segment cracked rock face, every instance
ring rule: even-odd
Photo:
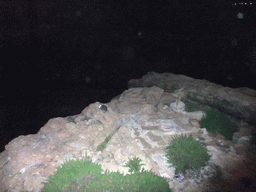
[[[170,73],[165,73],[161,74],[153,72],[151,72],[139,79],[133,79],[128,82],[128,87],[145,87],[156,86],[162,88],[165,92],[169,92],[175,95],[181,95],[182,98],[192,102],[205,104],[218,109],[238,119],[241,119],[246,122],[252,125],[256,126],[256,92],[255,90],[244,87],[233,89],[228,87],[224,87],[210,82],[206,80],[200,80],[192,78],[182,75],[177,75]]]
[[[124,174],[130,174],[124,165],[135,156],[141,158],[144,170],[151,170],[155,173],[167,179],[173,191],[205,191],[216,182],[222,187],[220,182],[213,178],[217,167],[222,168],[224,178],[231,185],[235,186],[234,178],[246,177],[245,172],[239,169],[243,164],[243,169],[247,170],[244,162],[251,166],[249,170],[253,171],[253,156],[248,157],[247,153],[248,145],[248,139],[254,127],[246,122],[240,125],[239,130],[234,137],[235,142],[226,140],[221,134],[214,138],[205,128],[200,127],[200,121],[206,114],[202,111],[186,112],[184,103],[192,97],[188,96],[192,89],[200,89],[199,99],[203,93],[207,94],[210,88],[194,83],[194,87],[189,87],[189,83],[184,83],[182,90],[179,86],[170,86],[175,90],[171,92],[158,87],[131,88],[125,91],[119,96],[104,105],[98,102],[92,104],[85,108],[80,114],[64,118],[57,118],[51,119],[40,130],[37,134],[17,137],[8,144],[0,155],[0,191],[40,191],[43,187],[43,182],[57,170],[55,169],[67,160],[80,159],[88,155],[93,162],[102,164],[102,170],[118,171]],[[174,167],[168,163],[164,151],[173,137],[183,134],[190,135],[203,142],[212,156],[207,165],[196,172],[189,172],[185,175],[177,175]],[[104,141],[107,136],[111,138],[102,152],[96,152],[98,146]],[[228,92],[215,90],[222,99],[221,93],[225,94],[230,93],[232,98],[236,101],[236,91],[231,90]],[[248,104],[253,107],[253,98],[247,101],[239,101],[239,107]],[[178,83],[184,79],[191,81],[194,79],[182,77],[175,77]],[[171,74],[169,78],[174,78]]]

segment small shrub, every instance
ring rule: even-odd
[[[42,191],[50,192],[53,191],[57,192],[69,186],[74,182],[76,182],[82,177],[86,175],[90,176],[90,180],[100,174],[101,174],[101,166],[96,164],[92,163],[93,162],[88,160],[90,159],[86,156],[84,159],[76,161],[72,160],[66,162],[60,167],[58,167],[56,172],[48,178],[48,182],[45,185]]]
[[[210,133],[216,136],[218,133],[224,136],[229,140],[232,140],[233,136],[233,133],[237,132],[238,128],[236,124],[229,119],[225,114],[220,112],[216,110],[211,109],[206,111],[206,117],[201,120],[201,127],[203,127],[207,129]]]
[[[124,168],[125,167],[128,167],[129,168],[129,172],[131,173],[135,172],[134,173],[140,172],[141,168],[142,165],[146,165],[144,164],[140,164],[141,160],[140,158],[139,160],[139,158],[135,156],[133,159],[129,159],[129,162],[125,164]]]
[[[166,149],[167,156],[168,162],[172,164],[176,169],[176,172],[185,174],[186,170],[191,169],[198,169],[206,165],[206,163],[210,160],[210,156],[206,147],[199,141],[198,141],[191,136],[188,136],[182,135],[180,136],[175,138],[171,141]]]
[[[171,192],[168,181],[166,179],[155,174],[151,171],[141,171],[143,172],[138,172],[134,174],[126,175],[127,178],[129,182],[128,183],[127,188],[125,188],[124,192],[128,191],[137,192]]]

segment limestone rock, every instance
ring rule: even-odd
[[[160,176],[165,177],[174,191],[205,191],[206,183],[214,171],[214,166],[218,166],[222,167],[226,178],[231,178],[233,167],[244,158],[245,153],[241,154],[242,147],[248,144],[244,139],[250,134],[247,130],[249,124],[245,123],[241,126],[241,132],[235,134],[237,143],[228,142],[221,136],[215,138],[210,135],[205,128],[200,128],[199,120],[203,117],[204,113],[202,111],[186,112],[183,104],[179,110],[173,110],[171,103],[176,103],[177,96],[163,90],[164,89],[154,86],[149,88],[132,88],[123,92],[119,97],[114,98],[111,102],[104,104],[97,102],[90,105],[83,110],[80,114],[63,118],[57,118],[51,119],[41,128],[37,134],[20,136],[12,140],[9,144],[5,146],[5,150],[0,155],[0,191],[8,191],[12,192],[21,191],[30,191],[39,192],[43,186],[43,182],[47,181],[48,177],[55,172],[57,167],[61,165],[67,160],[80,159],[88,155],[93,162],[101,164],[103,170],[118,171],[125,174],[129,174],[128,168],[123,166],[134,156],[141,158],[144,170],[151,170]],[[208,165],[197,174],[186,175],[178,181],[176,177],[175,168],[168,164],[165,155],[165,149],[173,138],[173,136],[188,134],[202,141],[208,148],[212,157]],[[194,81],[194,88],[196,84],[196,80],[184,76],[180,76],[181,80],[175,76],[166,74],[164,78],[176,78],[177,85],[184,80]],[[253,101],[252,95],[249,100],[237,101],[239,106],[246,106],[246,102],[252,106],[251,113],[247,113],[247,120],[254,110],[254,105],[248,101]],[[98,146],[104,141],[107,136],[111,138],[106,147],[102,152],[96,152]],[[190,90],[188,81],[183,91]],[[178,87],[170,84],[167,90],[176,88]],[[155,81],[162,75],[155,74]],[[236,95],[232,95],[233,101],[237,99]],[[185,98],[181,98],[180,103],[184,103]]]
[[[241,119],[246,122],[256,127],[256,91],[245,87],[233,89],[228,87],[224,87],[220,85],[217,85],[206,80],[201,80],[195,79],[181,75],[177,75],[170,73],[165,73],[161,74],[153,72],[151,72],[139,79],[133,79],[128,82],[128,87],[141,87],[156,86],[160,88],[164,89],[165,92],[169,92],[177,95],[180,94],[184,100],[191,101],[196,103],[200,103],[208,105],[236,118]]]

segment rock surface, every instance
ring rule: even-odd
[[[205,128],[201,128],[199,121],[206,114],[202,111],[189,112],[185,111],[185,100],[190,97],[186,93],[193,94],[192,98],[207,98],[207,90],[218,94],[218,98],[226,98],[226,102],[234,103],[241,107],[246,107],[244,119],[250,120],[250,116],[255,112],[255,99],[253,90],[250,96],[246,93],[228,88],[223,88],[205,81],[208,86],[202,86],[202,81],[182,76],[177,76],[174,84],[162,83],[168,88],[164,89],[155,86],[140,88],[131,88],[125,91],[119,96],[113,98],[111,102],[104,104],[97,102],[86,107],[80,114],[63,118],[50,119],[40,130],[37,134],[32,135],[20,136],[14,139],[5,147],[5,151],[0,154],[0,191],[14,192],[19,191],[39,191],[43,188],[43,184],[65,160],[80,159],[87,154],[93,162],[101,164],[103,170],[118,171],[128,175],[128,167],[122,167],[134,156],[141,158],[144,170],[150,170],[167,179],[172,191],[209,191],[214,187],[220,187],[225,191],[220,181],[212,180],[216,166],[220,166],[223,171],[223,177],[230,188],[226,187],[230,192],[242,178],[253,175],[256,170],[254,166],[254,157],[245,153],[250,146],[248,139],[255,128],[246,122],[240,123],[239,131],[234,136],[236,144],[220,135],[213,137]],[[177,178],[174,167],[167,163],[164,150],[173,137],[181,134],[187,134],[199,139],[206,145],[212,157],[207,166],[202,169],[200,173],[193,173]],[[107,136],[112,136],[106,147],[102,152],[96,152],[97,147],[104,141]],[[164,74],[171,79],[175,77],[171,74]],[[201,86],[195,82],[201,82]]]
[[[222,111],[223,112],[233,116],[238,119],[241,119],[250,124],[256,126],[256,91],[245,87],[233,89],[228,87],[224,87],[210,82],[206,80],[200,80],[189,77],[182,75],[177,75],[170,73],[165,73],[161,74],[153,72],[151,72],[139,79],[133,79],[128,82],[128,88],[135,87],[147,87],[156,86],[162,88],[166,92],[171,92],[179,90],[179,93],[182,97],[185,100],[197,103],[205,104]]]

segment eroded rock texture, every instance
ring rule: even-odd
[[[141,158],[144,170],[150,170],[167,179],[173,191],[205,191],[216,181],[211,179],[214,174],[214,167],[219,166],[223,169],[224,177],[231,187],[235,186],[238,180],[256,170],[253,164],[253,156],[248,157],[246,150],[251,146],[249,139],[254,129],[255,106],[256,102],[255,91],[247,89],[232,89],[219,86],[206,81],[198,80],[183,76],[178,76],[171,74],[151,74],[142,78],[142,80],[133,80],[129,82],[129,86],[146,86],[139,88],[131,88],[125,91],[119,96],[114,98],[111,102],[104,104],[97,102],[86,107],[80,114],[63,118],[50,119],[40,130],[37,134],[32,135],[20,136],[14,139],[5,147],[5,151],[0,154],[0,191],[14,192],[19,191],[40,191],[47,180],[64,161],[72,159],[81,159],[87,154],[93,162],[102,164],[102,170],[118,171],[128,175],[128,167],[122,167],[134,156]],[[206,145],[212,157],[208,165],[195,176],[187,175],[182,180],[175,178],[175,168],[167,163],[164,150],[173,137],[181,134],[187,134],[199,139]],[[205,115],[204,111],[197,111],[189,112],[185,110],[187,101],[193,101],[207,103],[211,106],[221,106],[235,116],[240,116],[243,121],[239,125],[239,130],[235,135],[236,143],[227,140],[221,135],[214,137],[204,128],[200,127],[200,121]],[[103,152],[96,152],[97,147],[104,141],[107,136],[112,137]],[[244,161],[252,166],[245,172],[246,167]],[[244,167],[240,170],[241,162]],[[221,183],[217,181],[221,188]]]

